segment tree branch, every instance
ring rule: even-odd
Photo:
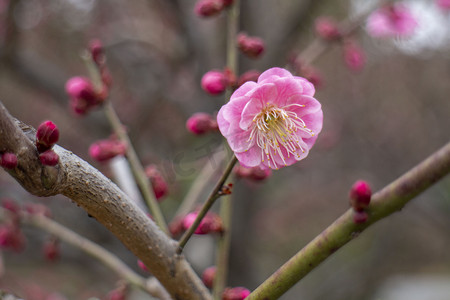
[[[183,257],[176,254],[176,243],[165,235],[149,217],[142,211],[113,183],[97,170],[71,152],[57,146],[53,148],[60,158],[60,162],[55,167],[43,166],[38,159],[38,154],[33,142],[20,128],[0,102],[0,152],[10,151],[16,154],[18,158],[18,167],[7,172],[12,176],[30,193],[39,196],[49,196],[59,194],[65,195],[85,210],[114,234],[139,258],[140,258],[171,295],[175,299],[210,299],[211,296],[201,281]]]
[[[337,250],[356,237],[370,225],[391,214],[402,209],[406,203],[444,177],[450,172],[450,142],[415,167],[377,193],[373,195],[371,203],[367,211],[369,215],[368,221],[362,224],[354,224],[353,219],[353,209],[349,210],[345,213],[281,267],[248,296],[247,300],[268,300],[277,299],[301,279]]]

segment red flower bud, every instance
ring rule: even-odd
[[[210,290],[213,286],[213,284],[216,272],[216,268],[215,266],[211,266],[211,267],[206,268],[203,273],[201,278],[206,287],[210,288]]]
[[[94,39],[90,41],[89,44],[88,48],[94,62],[99,66],[104,64],[105,57],[104,55],[103,46],[102,42],[98,39]]]
[[[158,169],[155,165],[150,165],[146,167],[145,172],[151,183],[155,196],[155,198],[159,201],[161,201],[164,196],[168,193],[168,186],[162,175]]]
[[[222,3],[224,7],[228,7],[232,5],[234,2],[234,0],[222,0]]]
[[[39,158],[42,164],[45,165],[49,166],[53,166],[57,165],[59,161],[59,157],[58,154],[51,149],[39,154]]]
[[[16,168],[18,163],[17,156],[13,153],[9,153],[7,152],[0,156],[0,166],[1,166],[6,169],[12,169]]]
[[[126,152],[126,145],[122,142],[118,140],[112,139],[108,139],[104,140],[100,140],[91,145],[89,149],[89,155],[95,160],[101,162],[106,161],[115,157],[119,155],[124,155]]]
[[[67,94],[70,96],[70,106],[75,113],[81,115],[87,113],[91,109],[95,107],[104,101],[106,93],[104,91],[101,93],[96,92],[90,80],[84,77],[78,77],[74,77],[68,80],[65,86]]]
[[[249,296],[250,295],[250,291],[247,289],[243,287],[236,287],[234,288],[226,288],[223,293],[222,296],[222,300],[242,300]]]
[[[224,6],[223,0],[199,0],[196,4],[194,10],[197,15],[201,17],[210,17],[219,14],[222,10]]]
[[[355,211],[362,211],[369,206],[372,194],[371,189],[368,183],[364,181],[360,180],[359,179],[352,187],[350,191],[350,203]]]
[[[196,113],[189,118],[186,123],[186,128],[192,133],[197,135],[201,135],[211,131],[214,131],[218,129],[217,125],[217,121],[210,115],[206,113],[198,112],[200,113]]]
[[[219,70],[212,70],[204,74],[201,80],[201,86],[203,90],[212,95],[218,95],[222,93],[226,90],[227,84],[227,80],[223,72]]]
[[[58,260],[60,256],[60,249],[58,241],[56,239],[52,239],[50,240],[45,242],[45,244],[43,245],[43,249],[44,257],[49,261],[53,261],[51,262]]]
[[[316,19],[315,24],[315,29],[317,34],[321,37],[326,40],[336,40],[340,38],[341,37],[341,33],[338,27],[338,24],[333,20],[329,18],[325,17],[320,17]]]
[[[263,53],[265,49],[265,45],[263,40],[261,38],[248,36],[244,33],[240,33],[237,37],[237,42],[238,46],[242,53],[251,58],[255,58],[259,57]]]
[[[343,49],[344,53],[344,60],[346,65],[350,70],[355,71],[361,71],[363,68],[365,64],[366,60],[365,54],[363,50],[356,42],[352,41],[350,42],[346,42]]]
[[[36,146],[39,152],[43,152],[50,149],[54,144],[56,144],[59,138],[59,130],[57,126],[51,121],[45,121],[39,125],[37,130],[36,133]]]
[[[272,173],[270,169],[264,169],[264,170],[258,167],[249,168],[241,166],[236,166],[233,171],[239,177],[243,178],[247,178],[256,181],[261,181],[269,177]]]

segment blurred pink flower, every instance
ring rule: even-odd
[[[221,108],[218,114],[218,125],[221,132],[225,137],[240,163],[245,167],[255,167],[277,169],[281,167],[290,165],[305,158],[316,140],[322,128],[323,116],[321,105],[313,96],[315,92],[314,86],[304,78],[294,76],[287,70],[280,68],[273,68],[262,73],[257,82],[248,81],[236,90],[231,97],[229,102]]]
[[[343,47],[344,60],[346,65],[350,70],[357,71],[361,71],[365,65],[366,61],[366,57],[364,52],[363,50],[356,42],[352,41],[346,41]]]
[[[406,36],[411,35],[418,25],[417,20],[406,6],[400,3],[397,3],[381,7],[373,12],[368,18],[367,23],[367,30],[370,35],[374,37],[383,37]]]
[[[450,0],[436,0],[436,5],[441,9],[445,11],[450,11]]]

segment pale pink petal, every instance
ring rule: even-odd
[[[319,110],[314,113],[303,116],[301,118],[305,123],[308,129],[312,130],[316,136],[321,132],[323,124],[323,114],[322,110]]]
[[[221,108],[223,116],[224,119],[231,123],[235,122],[239,123],[241,114],[245,106],[250,99],[251,98],[245,97],[238,97],[240,98],[236,98],[225,105]]]
[[[261,163],[261,149],[257,146],[255,145],[249,149],[247,150],[249,151],[240,152],[236,152],[235,154],[241,165],[245,167],[250,167],[248,168],[259,166]]]
[[[239,127],[244,130],[248,130],[253,123],[253,121],[254,117],[262,111],[263,105],[260,99],[252,98],[246,105],[242,111],[242,113],[241,118],[239,123]]]
[[[284,69],[275,67],[276,68],[273,68],[269,69],[261,74],[258,79],[258,83],[261,83],[267,79],[272,76],[285,77],[293,77],[291,73],[288,71]]]
[[[233,101],[243,96],[257,86],[257,83],[253,81],[248,81],[245,83],[237,89],[235,90],[230,99],[230,101]]]
[[[227,135],[227,140],[231,149],[235,152],[243,152],[247,150],[253,146],[254,142],[254,140],[250,141],[249,139],[250,135],[250,131],[237,130],[231,134]]]
[[[217,123],[220,131],[225,137],[228,135],[228,131],[230,126],[230,122],[227,121],[223,116],[223,111],[225,110],[225,106],[221,106],[223,107],[219,110],[217,117]]]
[[[297,81],[299,81],[303,88],[303,90],[302,94],[309,96],[314,96],[315,92],[315,88],[313,84],[306,79],[302,77],[296,77],[298,76],[294,77]]]
[[[281,107],[285,105],[290,97],[297,95],[303,94],[303,85],[298,81],[288,77],[283,77],[285,78],[279,78],[274,81],[274,83],[277,89],[277,95],[276,99],[272,103],[276,104]]]
[[[265,104],[273,101],[277,96],[277,89],[274,83],[267,83],[263,84],[259,84],[258,87],[254,88],[253,90],[246,94],[246,97],[260,99],[261,103]]]
[[[318,101],[314,98],[309,96],[297,95],[292,95],[288,100],[286,104],[283,108],[287,111],[290,111],[296,113],[297,117],[301,117],[308,114],[314,113],[321,109],[321,105],[319,101]],[[300,107],[296,104],[302,105],[302,107]]]

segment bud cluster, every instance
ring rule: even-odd
[[[369,206],[372,194],[371,189],[368,183],[362,180],[359,180],[353,185],[350,191],[350,203],[354,211],[354,217],[353,219],[356,224],[360,224],[366,222],[368,218],[367,210]]]
[[[40,124],[36,132],[36,147],[39,153],[39,159],[43,165],[54,166],[59,163],[59,157],[57,153],[53,151],[53,147],[57,142],[59,138],[59,130],[57,126],[51,121],[45,121]]]

